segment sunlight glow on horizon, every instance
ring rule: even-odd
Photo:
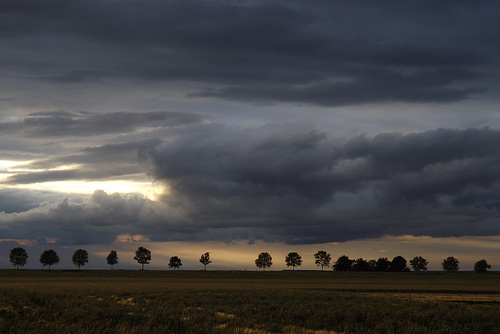
[[[460,271],[472,271],[474,262],[485,258],[494,270],[499,270],[500,264],[497,259],[500,252],[500,236],[488,237],[467,237],[439,238],[412,236],[387,236],[379,238],[335,243],[293,245],[260,241],[237,240],[230,243],[219,241],[191,242],[185,241],[150,241],[148,235],[120,234],[111,244],[59,245],[56,239],[45,238],[46,244],[33,240],[0,239],[0,245],[15,242],[27,249],[28,253],[36,255],[46,248],[52,248],[59,252],[63,261],[58,268],[73,268],[70,259],[71,253],[78,248],[86,249],[93,257],[86,269],[100,269],[107,268],[105,258],[111,249],[117,251],[120,261],[115,269],[137,269],[137,263],[133,258],[136,249],[141,246],[152,251],[152,262],[146,269],[157,270],[168,270],[168,262],[171,256],[180,256],[184,270],[203,270],[199,260],[202,253],[209,252],[213,263],[208,266],[207,270],[254,270],[259,271],[254,262],[260,252],[269,252],[273,259],[273,265],[269,270],[286,270],[284,258],[290,252],[296,251],[302,256],[303,264],[298,270],[322,270],[314,262],[314,254],[321,249],[331,254],[331,265],[341,256],[345,255],[352,259],[363,258],[367,260],[385,257],[390,260],[399,255],[404,257],[408,262],[415,256],[422,256],[429,261],[429,270],[442,270],[441,261],[450,255],[460,259]],[[32,260],[28,267],[37,267],[38,263]],[[10,266],[5,262],[4,267]],[[333,270],[331,266],[326,270]]]
[[[92,194],[98,189],[102,190],[108,193],[137,193],[141,194],[146,198],[152,201],[157,201],[161,195],[169,191],[165,185],[156,184],[142,175],[136,180],[132,179],[104,180],[100,181],[78,180],[53,181],[14,185],[10,184],[0,185],[0,188],[13,188],[43,191],[51,191],[63,193]],[[33,161],[22,161],[0,160],[0,182],[19,173],[29,172],[31,173],[70,170],[80,166],[76,164],[68,165],[61,165],[54,168],[44,169],[37,169],[25,167]]]
[[[60,181],[11,186],[11,188],[30,189],[34,190],[51,191],[66,193],[93,194],[98,189],[105,191],[107,193],[138,193],[142,194],[148,198],[152,199],[146,195],[151,187],[151,183],[143,181],[117,180],[107,180],[105,181]]]

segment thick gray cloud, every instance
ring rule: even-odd
[[[182,112],[164,111],[135,113],[129,112],[122,112],[100,113],[82,112],[78,113],[63,111],[55,111],[51,112],[39,112],[30,114],[19,120],[0,123],[0,127],[1,135],[7,135],[21,133],[27,136],[39,138],[56,137],[68,137],[108,135],[108,134],[129,132],[142,128],[155,128],[184,125],[199,122],[203,119],[203,116],[192,112]]]
[[[0,43],[4,55],[0,69],[11,76],[22,76],[61,85],[129,79],[148,81],[193,82],[200,88],[192,86],[186,96],[203,96],[260,103],[290,102],[333,106],[388,102],[447,102],[464,100],[484,93],[490,69],[497,66],[498,44],[497,16],[500,6],[491,2],[471,3],[463,1],[403,3],[391,1],[385,5],[366,1],[355,3],[344,1],[327,2],[281,1],[123,1],[119,3],[95,0],[76,3],[59,0],[44,1],[24,0],[1,3]]]
[[[500,232],[500,226],[496,221],[500,204],[500,157],[496,144],[500,138],[500,132],[489,129],[452,130],[444,129],[411,134],[388,133],[369,138],[363,136],[342,141],[313,128],[290,126],[264,128],[257,131],[242,131],[224,128],[202,130],[146,153],[145,158],[151,161],[155,178],[169,184],[170,192],[163,198],[166,204],[184,216],[208,228],[239,228],[256,237],[300,243],[347,240],[355,238],[380,236],[386,234],[409,234],[439,236],[462,235],[480,235]]]
[[[169,111],[136,113],[128,112],[97,113],[85,112],[76,113],[61,111],[56,112],[39,112],[30,114],[17,120],[0,123],[0,137],[10,140],[11,144],[3,145],[3,159],[21,161],[13,168],[6,170],[9,175],[0,180],[0,185],[16,185],[58,181],[124,179],[132,179],[144,174],[144,169],[140,166],[137,151],[158,145],[169,137],[164,132],[175,132],[175,128],[202,122],[204,116],[191,112],[173,112]],[[163,139],[155,137],[157,130]]]
[[[497,117],[499,37],[498,20],[500,4],[484,1],[407,2],[267,0],[215,1],[111,1],[19,0],[0,3],[0,77],[0,165],[0,239],[21,239],[57,238],[61,244],[107,242],[124,233],[149,235],[153,240],[261,240],[297,243],[350,240],[392,234],[406,234],[440,236],[500,234],[497,222],[500,195]],[[150,178],[166,188],[158,203],[136,194],[118,194],[96,191],[91,197],[40,190],[46,182],[125,180],[143,184]]]
[[[443,129],[408,134],[386,133],[371,137],[341,138],[320,130],[308,122],[295,122],[254,128],[238,128],[215,124],[201,124],[181,130],[175,140],[135,146],[144,166],[157,183],[165,185],[165,191],[156,203],[139,195],[113,194],[98,190],[89,198],[51,200],[39,206],[25,205],[29,210],[0,214],[1,238],[13,239],[57,238],[61,244],[109,243],[120,234],[139,234],[149,236],[151,240],[188,240],[193,241],[216,240],[261,240],[297,244],[342,241],[391,235],[425,235],[439,237],[474,235],[495,235],[500,233],[498,221],[500,204],[500,154],[496,146],[500,138],[500,131],[485,128],[461,130]]]
[[[141,221],[141,217],[146,209],[147,201],[137,195],[131,195],[123,196],[116,193],[110,194],[97,190],[89,199],[82,201],[81,198],[76,201],[65,197],[54,203],[44,203],[38,207],[20,213],[0,214],[1,228],[0,232],[3,238],[36,240],[40,238],[56,238],[60,244],[74,244],[111,243],[119,233],[128,233],[134,230],[141,230],[137,223]]]
[[[50,203],[55,203],[65,197],[60,193],[47,190],[44,191],[36,190],[9,188],[0,188],[0,200],[1,206],[0,211],[7,214],[16,213],[21,213],[39,207],[41,202]],[[81,199],[87,196],[83,195],[79,196],[73,193],[74,200]]]
[[[153,147],[161,143],[161,140],[152,138],[148,140],[115,144],[109,144],[97,147],[90,147],[84,148],[75,153],[69,153],[65,155],[54,156],[50,158],[35,160],[27,164],[20,164],[15,167],[28,170],[26,171],[17,172],[11,176],[6,177],[0,184],[13,185],[26,184],[55,181],[92,180],[103,180],[111,178],[117,178],[144,173],[143,168],[139,165],[138,155],[138,151],[147,148]],[[64,169],[53,169],[60,166],[71,166]]]

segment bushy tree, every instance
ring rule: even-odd
[[[362,258],[358,258],[353,262],[352,269],[354,271],[370,271],[370,265],[368,261],[367,261]]]
[[[139,247],[136,251],[135,253],[134,260],[136,260],[139,264],[143,265],[142,266],[141,270],[144,270],[144,264],[149,264],[151,260],[151,251],[143,247]]]
[[[25,249],[24,249],[20,247],[15,247],[17,248],[13,248],[10,252],[9,259],[12,264],[19,270],[19,266],[23,266],[27,263],[28,255]]]
[[[352,265],[354,261],[354,260],[349,259],[349,257],[345,255],[339,257],[333,266],[333,270],[336,271],[349,271],[352,269]]]
[[[459,260],[452,256],[451,256],[442,261],[442,265],[443,269],[447,272],[452,273],[450,272],[455,272],[459,270]]]
[[[168,266],[169,268],[173,268],[175,270],[181,267],[182,265],[181,259],[179,258],[180,257],[174,256],[170,258]]]
[[[491,265],[488,264],[486,260],[483,259],[478,261],[474,264],[474,271],[477,273],[488,273],[488,270],[491,269]]]
[[[384,257],[385,258],[379,258],[376,262],[375,266],[375,270],[381,272],[388,271],[391,264],[391,261]]]
[[[405,258],[401,256],[396,256],[392,261],[389,267],[389,270],[394,272],[398,272],[407,271],[410,269],[407,266],[407,262]]]
[[[72,257],[72,261],[78,268],[80,271],[80,267],[86,265],[84,264],[88,263],[88,255],[87,251],[82,249],[79,249],[75,251]]]
[[[201,263],[204,265],[204,269],[206,272],[206,266],[213,262],[210,259],[210,254],[211,253],[207,252],[203,254],[202,254],[199,261]]]
[[[48,265],[50,271],[51,265],[59,264],[60,259],[58,255],[54,250],[50,249],[48,250],[46,250],[41,254],[40,259],[41,264],[44,266]]]
[[[111,266],[111,270],[113,270],[113,266],[117,264],[119,259],[115,250],[111,250],[109,254],[106,258],[107,264]]]
[[[416,256],[418,257],[414,257],[410,262],[411,267],[417,272],[423,270],[423,271],[427,270],[428,261],[424,258],[420,256]]]
[[[296,266],[301,266],[301,265],[303,261],[301,256],[296,252],[290,252],[285,258],[286,266],[288,267],[292,266],[292,269],[293,271]]]
[[[271,267],[273,263],[272,261],[272,257],[270,254],[266,252],[263,252],[259,254],[257,259],[254,261],[257,267],[263,269],[264,272],[266,270],[264,269]]]
[[[322,272],[324,267],[330,267],[331,255],[325,251],[321,250],[314,254],[315,259],[315,263],[317,266],[321,266]]]
[[[376,271],[376,268],[377,260],[371,259],[372,260],[368,260],[368,264],[370,269],[370,271]]]

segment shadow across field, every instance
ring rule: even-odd
[[[170,289],[216,289],[220,290],[241,289],[276,289],[280,290],[295,289],[315,289],[360,292],[367,291],[390,292],[415,292],[438,293],[442,292],[457,293],[493,294],[500,293],[500,274],[481,275],[470,273],[455,274],[439,273],[371,273],[349,272],[293,272],[271,271],[263,272],[247,271],[142,271],[124,270],[120,271],[86,270],[0,270],[0,288],[33,287],[47,288],[54,287],[64,288],[76,286],[80,288],[149,289],[165,288]]]

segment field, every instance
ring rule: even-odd
[[[443,333],[500,333],[500,274],[479,275],[472,273],[366,273],[304,272],[186,271],[124,271],[0,270],[0,333],[249,333]]]

